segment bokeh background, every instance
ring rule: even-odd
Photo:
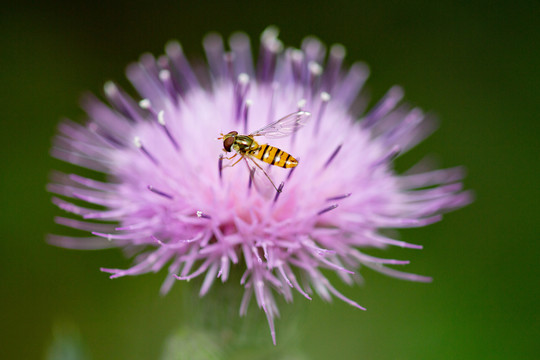
[[[158,290],[165,273],[112,280],[98,268],[127,266],[128,262],[118,250],[79,252],[56,248],[45,244],[46,233],[66,231],[52,221],[61,211],[52,206],[45,188],[51,169],[74,170],[47,155],[57,123],[63,116],[81,120],[85,117],[77,102],[86,90],[100,94],[105,80],[113,79],[125,86],[124,67],[145,51],[161,54],[166,40],[178,38],[189,56],[202,55],[201,39],[211,29],[227,36],[240,29],[248,33],[256,46],[260,32],[270,23],[279,26],[284,44],[298,46],[303,37],[312,33],[328,44],[339,42],[346,46],[348,63],[362,59],[372,67],[367,89],[375,100],[394,84],[405,86],[406,100],[438,115],[442,127],[426,141],[397,162],[401,170],[427,154],[436,154],[441,166],[448,167],[464,164],[468,168],[467,187],[476,190],[476,202],[427,228],[401,231],[402,240],[423,244],[425,250],[389,249],[385,256],[413,260],[406,270],[435,277],[432,284],[408,283],[365,270],[366,285],[353,288],[338,283],[338,288],[369,309],[363,313],[339,301],[328,304],[317,298],[310,302],[296,296],[296,302],[305,309],[297,343],[310,359],[534,359],[540,354],[539,273],[538,179],[539,128],[540,8],[539,1],[311,1],[307,2],[199,1],[31,2],[22,0],[2,5],[0,20],[1,164],[0,359],[46,359],[52,345],[79,346],[86,359],[156,359],[161,355],[165,339],[183,323],[182,286],[175,286],[167,297],[159,297]],[[278,345],[285,340],[279,329],[286,322],[277,320]]]

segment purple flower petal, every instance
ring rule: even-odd
[[[359,279],[358,268],[365,266],[393,277],[416,281],[431,281],[428,277],[400,272],[385,265],[405,265],[409,261],[376,258],[359,251],[365,248],[382,248],[388,245],[420,249],[420,245],[409,244],[380,234],[379,229],[424,226],[440,220],[443,213],[467,205],[473,196],[462,188],[463,169],[425,170],[414,169],[402,176],[393,171],[392,161],[424,138],[435,127],[421,110],[400,103],[404,93],[400,87],[394,87],[366,114],[358,114],[359,93],[370,72],[366,65],[357,63],[348,68],[344,65],[345,49],[340,45],[332,46],[325,64],[326,47],[314,37],[306,38],[300,49],[284,48],[272,26],[262,34],[258,63],[253,64],[250,41],[246,34],[236,33],[230,39],[230,53],[219,34],[210,34],[203,40],[209,68],[193,68],[185,57],[181,45],[173,41],[166,46],[166,54],[156,59],[147,53],[127,68],[127,75],[140,95],[133,99],[111,81],[104,86],[109,106],[89,95],[82,104],[90,117],[85,126],[66,120],[59,127],[52,155],[67,162],[104,173],[108,177],[105,182],[74,175],[55,174],[48,190],[71,201],[55,197],[52,202],[61,209],[84,220],[57,217],[57,223],[91,233],[94,237],[77,238],[50,236],[51,244],[76,249],[95,249],[113,246],[140,251],[129,269],[101,269],[111,274],[111,278],[155,272],[167,266],[169,273],[160,291],[167,293],[175,281],[202,277],[201,297],[208,292],[218,278],[227,282],[231,272],[243,273],[241,284],[245,292],[239,314],[245,316],[251,297],[266,314],[272,338],[275,344],[274,318],[279,315],[274,296],[279,295],[292,302],[294,290],[309,300],[313,291],[326,300],[336,297],[360,309],[365,309],[344,296],[330,284],[325,273],[336,272],[347,284]],[[258,135],[253,139],[285,151],[299,161],[299,165],[289,170],[260,162],[260,169],[266,171],[275,186],[251,163],[242,161],[232,166],[243,154],[229,160],[223,156],[223,142],[215,139],[233,130],[246,135],[280,118],[299,111],[311,112],[311,120],[289,137],[276,137],[267,141]]]

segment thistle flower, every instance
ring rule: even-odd
[[[421,110],[400,102],[404,92],[395,86],[368,112],[364,113],[365,100],[358,95],[368,75],[368,67],[360,62],[344,67],[345,49],[340,45],[333,45],[326,56],[326,47],[314,37],[305,38],[300,49],[284,48],[273,27],[262,33],[258,62],[253,65],[249,38],[241,33],[234,34],[229,41],[230,51],[226,51],[220,35],[210,34],[203,40],[209,67],[192,68],[177,41],[168,43],[165,55],[156,59],[147,53],[127,68],[127,75],[140,96],[135,100],[113,82],[105,83],[104,92],[110,106],[89,95],[82,103],[90,118],[84,126],[68,120],[61,123],[52,153],[56,158],[106,174],[106,182],[71,174],[56,174],[49,190],[62,196],[52,198],[56,206],[83,219],[57,218],[57,223],[92,233],[91,237],[50,236],[53,244],[70,248],[89,249],[114,246],[125,249],[135,260],[129,269],[101,269],[113,278],[159,271],[166,267],[168,274],[160,292],[167,293],[175,281],[204,277],[199,295],[204,296],[216,280],[226,283],[232,270],[242,273],[243,300],[239,306],[241,315],[245,314],[252,296],[266,314],[272,338],[275,344],[274,318],[278,315],[276,294],[291,302],[295,291],[309,300],[314,292],[328,302],[334,296],[360,309],[360,305],[344,296],[330,283],[325,274],[334,270],[347,285],[360,280],[357,270],[363,266],[394,277],[415,281],[430,281],[428,277],[401,272],[386,265],[405,265],[408,261],[377,258],[364,253],[363,249],[393,246],[420,249],[419,245],[410,244],[383,235],[380,229],[424,226],[441,220],[441,213],[467,205],[471,195],[462,189],[463,170],[458,168],[396,174],[391,162],[424,138],[434,128]],[[299,165],[288,170],[260,162],[262,168],[280,189],[270,195],[259,185],[271,181],[264,178],[253,184],[253,169],[223,158],[223,142],[215,139],[232,130],[248,134],[283,116],[300,111],[312,114],[307,124],[287,138],[268,140],[270,145],[286,151],[299,160]]]

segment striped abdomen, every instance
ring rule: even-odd
[[[267,144],[263,144],[257,149],[249,152],[249,154],[256,158],[261,160],[269,164],[285,168],[291,168],[297,166],[298,162],[295,158],[286,152],[282,150]]]

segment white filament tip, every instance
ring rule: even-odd
[[[165,47],[167,53],[178,54],[182,54],[183,52],[183,50],[181,44],[176,40],[172,40],[168,42]]]
[[[274,39],[274,40],[268,43],[267,44],[269,50],[274,53],[278,53],[282,51],[283,49],[283,43],[278,39]]]
[[[304,56],[303,52],[301,50],[297,49],[293,49],[291,52],[291,57],[293,61],[300,62],[303,60]]]
[[[332,55],[339,58],[344,58],[346,55],[346,48],[341,44],[333,44],[330,50],[331,55]]]
[[[142,143],[139,137],[138,136],[134,137],[134,140],[133,140],[136,147],[140,148],[142,147]]]
[[[159,110],[158,117],[158,121],[160,125],[165,126],[164,112],[162,109],[160,112]]]
[[[159,78],[163,81],[168,80],[170,78],[170,74],[169,70],[165,69],[164,69],[159,72]]]
[[[323,70],[323,68],[318,63],[314,61],[310,61],[308,65],[309,69],[309,70],[313,75],[318,76],[322,74]]]
[[[118,91],[118,89],[116,85],[111,81],[107,81],[104,85],[104,90],[107,95],[111,96],[117,93]]]
[[[149,109],[151,107],[151,103],[149,99],[143,99],[139,101],[139,106],[144,109]]]
[[[268,26],[263,32],[261,35],[261,40],[265,41],[271,39],[273,39],[272,40],[277,38],[279,34],[279,29],[275,26]]]
[[[244,85],[248,84],[250,79],[248,74],[244,73],[242,73],[238,75],[238,81],[239,83]]]
[[[327,102],[331,99],[331,95],[330,94],[326,92],[322,92],[320,96],[320,97],[322,101]]]

